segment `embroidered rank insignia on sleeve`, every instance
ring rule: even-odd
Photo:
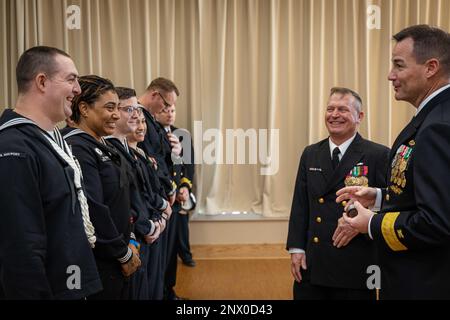
[[[399,240],[405,238],[401,229],[395,230],[395,222],[401,212],[387,212],[384,216],[382,221],[381,230],[384,239],[386,243],[390,248],[391,250],[396,251],[404,251],[409,249]]]

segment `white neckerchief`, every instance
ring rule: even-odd
[[[96,239],[94,226],[93,226],[89,216],[89,209],[86,197],[83,191],[81,183],[82,175],[81,168],[76,158],[74,158],[70,149],[67,144],[62,137],[61,134],[56,127],[51,135],[42,132],[53,148],[58,154],[62,158],[69,164],[74,171],[74,182],[77,194],[78,199],[80,204],[84,229],[91,247],[94,248],[95,246]]]

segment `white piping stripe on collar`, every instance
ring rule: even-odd
[[[53,131],[55,139],[59,146],[63,148],[64,146],[63,138],[62,138],[61,134],[58,129],[55,128]]]
[[[14,118],[16,119],[12,119],[6,122],[2,125],[0,127],[0,131],[13,126],[20,124],[28,124],[37,125],[36,123],[28,119],[22,118]]]
[[[66,139],[70,137],[84,133],[85,133],[85,132],[79,129],[75,129],[71,131],[63,136],[64,139]]]
[[[0,127],[0,131],[5,129],[11,127],[21,124],[31,124],[39,128],[40,129],[38,125],[33,121],[25,118],[19,117],[20,118],[15,118],[10,120],[6,122],[1,126]],[[53,139],[63,150],[67,151],[64,142],[63,144],[63,139],[60,132],[56,127],[53,131],[54,135],[54,139]],[[45,132],[45,136],[49,136],[49,134]]]

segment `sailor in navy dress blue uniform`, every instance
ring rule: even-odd
[[[103,281],[104,291],[92,298],[109,299],[122,299],[128,289],[120,264],[125,264],[131,259],[132,251],[128,246],[133,228],[133,219],[130,198],[130,180],[124,160],[112,146],[98,141],[93,137],[81,130],[69,128],[62,131],[65,139],[69,144],[80,163],[84,176],[91,219],[97,234],[97,244],[94,250],[98,268]]]
[[[39,128],[8,108],[3,113],[0,119],[0,174],[1,184],[0,201],[2,208],[0,212],[1,219],[0,228],[0,298],[15,299],[80,299],[103,290],[92,251],[85,233],[79,204],[73,183],[73,170],[53,149]],[[70,289],[67,285],[69,266],[77,266],[81,272],[81,281],[78,289]]]

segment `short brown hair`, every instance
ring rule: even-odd
[[[355,99],[354,107],[358,113],[361,112],[362,108],[362,100],[358,93],[348,88],[342,87],[335,87],[331,88],[329,97],[330,97],[334,94],[348,95],[352,95]]]
[[[438,59],[446,76],[450,74],[450,34],[438,28],[423,24],[421,25],[415,25],[404,29],[392,37],[397,42],[399,42],[410,37],[414,42],[413,52],[417,63],[423,64],[428,60],[432,58]]]
[[[55,56],[60,55],[71,58],[67,53],[57,48],[44,46],[35,46],[25,51],[20,57],[16,67],[16,79],[19,93],[24,93],[28,91],[30,83],[39,73],[45,73],[48,77],[52,77],[57,71],[57,66],[55,62]]]
[[[125,100],[134,97],[136,97],[136,92],[134,89],[126,87],[116,87],[116,91],[120,100]]]
[[[146,90],[148,91],[155,90],[160,90],[166,92],[164,93],[169,93],[173,91],[175,92],[178,97],[180,94],[178,89],[174,83],[171,80],[161,77],[158,78],[154,79],[147,88]]]

